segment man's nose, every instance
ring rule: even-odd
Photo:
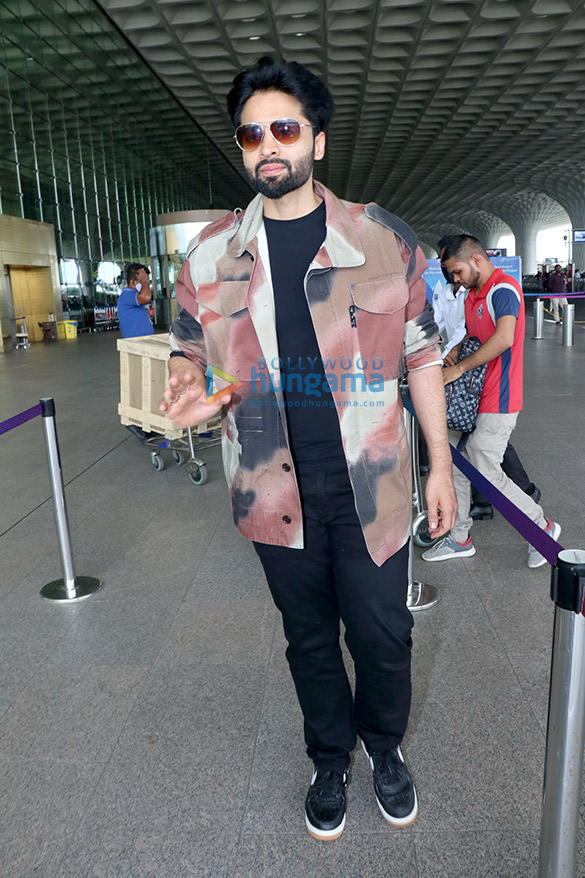
[[[263,140],[261,144],[261,151],[262,155],[267,156],[272,155],[278,152],[278,145],[276,141],[273,137],[268,126],[266,126],[264,130],[264,136]]]

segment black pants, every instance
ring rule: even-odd
[[[517,485],[525,492],[529,492],[532,486],[532,483],[521,462],[513,446],[509,443],[507,446],[501,466],[505,474]],[[473,503],[480,505],[490,505],[489,502],[479,490],[472,486],[472,493]]]
[[[304,729],[308,755],[318,766],[344,771],[356,742],[356,731],[371,750],[388,750],[400,742],[407,726],[411,696],[410,669],[412,616],[406,605],[408,570],[408,544],[378,568],[368,553],[355,507],[347,471],[299,474],[305,526],[305,547],[301,550],[253,543],[262,563],[275,604],[281,612],[288,646],[286,653],[304,717]],[[345,640],[355,664],[356,686],[353,699],[340,648],[340,618],[346,627]]]

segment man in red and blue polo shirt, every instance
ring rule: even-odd
[[[480,339],[481,348],[457,363],[458,345],[448,354],[444,371],[444,384],[450,383],[472,368],[488,363],[475,429],[469,436],[464,454],[476,468],[530,518],[557,540],[562,527],[546,517],[541,507],[505,475],[501,467],[503,456],[523,403],[523,348],[525,324],[524,305],[521,287],[513,277],[494,267],[480,241],[472,236],[462,235],[452,238],[442,255],[442,263],[458,283],[471,288],[465,302],[465,319],[468,336]],[[473,522],[470,516],[470,483],[457,468],[453,466],[453,476],[458,502],[458,510],[455,524],[448,535],[423,554],[423,560],[438,561],[475,555],[475,549],[469,532]],[[533,568],[546,564],[546,559],[529,545],[528,566]],[[449,441],[456,446],[462,434],[449,430]]]

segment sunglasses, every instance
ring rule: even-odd
[[[244,151],[250,151],[259,147],[264,139],[266,129],[268,128],[273,139],[279,144],[285,146],[295,145],[300,138],[304,127],[315,127],[307,123],[301,123],[295,119],[286,119],[277,119],[268,124],[254,123],[241,124],[235,131],[234,139],[239,147]]]

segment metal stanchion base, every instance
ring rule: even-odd
[[[438,589],[434,586],[417,581],[413,581],[409,586],[407,596],[407,607],[412,613],[420,610],[429,609],[437,604],[439,597]]]
[[[73,589],[67,588],[64,578],[49,583],[42,588],[40,592],[41,596],[46,599],[61,602],[75,602],[83,600],[89,597],[100,589],[102,585],[99,579],[91,577],[81,576],[77,576],[74,581],[75,585]]]

